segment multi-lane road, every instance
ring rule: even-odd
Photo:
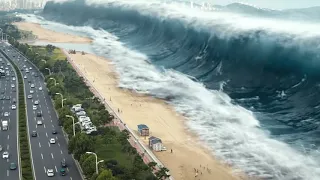
[[[58,124],[58,118],[54,110],[54,108],[40,72],[26,59],[18,52],[5,43],[1,43],[0,46],[5,47],[7,56],[16,64],[21,71],[23,78],[27,109],[27,114],[28,128],[30,143],[32,160],[32,164],[34,171],[34,176],[36,180],[55,179],[67,180],[65,179],[73,180],[80,180],[82,179],[73,159],[68,153],[67,143],[63,135],[61,128]],[[61,161],[65,161],[67,165],[66,172],[66,176],[60,176],[61,165]],[[48,169],[52,169],[55,173],[55,177],[48,177],[47,173]],[[35,131],[38,134],[33,138],[32,133]],[[51,138],[55,139],[55,143],[50,143]],[[38,120],[42,122],[42,125],[38,124]],[[54,131],[58,132],[55,134],[52,132]],[[30,94],[32,97],[27,98]]]
[[[16,73],[14,69],[6,58],[0,53],[0,68],[6,71],[6,76],[0,77],[0,90],[1,92],[0,97],[1,111],[0,109],[1,114],[1,118],[0,127],[1,128],[0,135],[0,145],[2,149],[1,151],[0,168],[0,179],[7,180],[16,180],[20,179],[20,169],[18,168],[14,170],[10,170],[10,164],[15,163],[20,168],[20,161],[19,163],[20,155],[18,152],[18,107],[18,102],[17,87],[18,85],[16,77]],[[3,129],[2,124],[3,121],[8,121],[8,130]],[[4,151],[9,153],[9,158],[4,160],[3,156]],[[16,106],[16,109],[12,109],[12,105]]]

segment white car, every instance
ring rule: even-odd
[[[49,177],[53,177],[54,176],[54,172],[53,169],[47,169],[47,176]]]
[[[37,123],[37,125],[42,125],[42,121],[40,120],[38,120]]]
[[[13,77],[12,80],[15,81],[16,79],[17,78]]]
[[[33,110],[37,110],[37,106],[33,105]]]
[[[38,99],[37,101],[34,102],[35,105],[38,105],[39,103]]]
[[[22,66],[25,68],[26,66],[27,65]]]
[[[4,68],[7,70],[10,68],[6,67]]]
[[[32,95],[28,95],[28,97],[27,95],[28,99],[32,99]]]
[[[16,109],[16,105],[12,105],[11,109],[14,110]]]
[[[27,79],[27,76],[24,76],[24,79]]]
[[[29,67],[30,70],[32,70],[32,67]]]
[[[32,90],[30,90],[30,94],[33,94],[35,92]]]
[[[6,150],[5,153],[4,151],[2,155],[3,159],[8,159],[9,158],[9,154]]]
[[[55,144],[55,142],[56,142],[54,138],[51,138],[50,140],[50,144]]]
[[[16,86],[13,84],[11,84],[11,87],[14,88]]]
[[[42,87],[39,87],[40,92],[42,89]]]
[[[8,112],[4,112],[4,116],[7,117],[9,116],[9,113]]]
[[[31,88],[34,88],[36,86],[33,84],[31,84]]]

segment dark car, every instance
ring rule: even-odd
[[[21,67],[20,71],[24,71],[23,67],[22,69]]]
[[[18,166],[14,163],[10,163],[10,170],[15,170],[17,167]]]
[[[31,83],[31,80],[28,80],[28,83]]]
[[[16,99],[14,97],[13,99],[13,103],[16,103]]]
[[[41,117],[42,116],[41,112],[37,112],[37,117]]]
[[[37,132],[35,131],[33,131],[31,135],[33,136],[31,137],[37,137]]]
[[[65,168],[66,166],[67,168],[67,165],[64,159],[63,161],[62,159],[61,163],[61,167]]]
[[[65,176],[66,174],[66,172],[64,168],[61,168],[60,171],[61,176]]]
[[[16,89],[14,88],[11,90],[14,92],[16,92]]]
[[[57,134],[57,133],[56,129],[53,129],[52,132],[52,134]]]
[[[3,90],[2,89],[1,94],[4,94],[6,92]]]
[[[7,95],[6,100],[10,100],[10,96],[8,96]]]
[[[5,96],[1,96],[0,99],[3,100],[5,99]]]

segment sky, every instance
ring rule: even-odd
[[[316,6],[320,6],[320,0],[199,0],[199,1],[203,2],[204,1],[211,2],[214,4],[225,5],[236,2],[241,2],[255,5],[262,8],[279,9],[285,9],[304,8]]]

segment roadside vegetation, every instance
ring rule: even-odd
[[[126,130],[121,131],[116,127],[108,126],[113,119],[99,98],[95,97],[84,82],[83,78],[79,76],[66,59],[66,57],[61,50],[51,45],[45,47],[37,46],[30,46],[27,44],[21,44],[11,38],[9,42],[17,48],[35,64],[44,75],[49,93],[54,102],[54,105],[59,116],[59,123],[68,135],[69,139],[68,147],[69,153],[73,154],[75,159],[78,160],[87,179],[92,180],[128,180],[132,179],[139,180],[151,180],[162,179],[167,177],[166,173],[168,169],[164,167],[154,175],[152,172],[157,164],[153,162],[148,165],[144,164],[140,154],[128,143],[129,134]],[[76,135],[73,137],[73,127],[72,118],[65,117],[68,115],[73,116],[70,108],[76,104],[81,104],[87,113],[94,125],[99,128],[95,134],[88,135],[81,132],[79,126],[76,124]],[[85,153],[89,151],[97,153],[98,161],[105,160],[99,164],[99,175],[95,171],[95,156]],[[55,93],[61,93],[65,99],[63,108],[60,96]]]
[[[21,163],[19,168],[21,168],[22,174],[22,179],[27,180],[33,180],[33,173],[31,163],[30,150],[29,146],[28,133],[26,115],[25,97],[24,94],[24,85],[21,73],[19,69],[11,60],[8,56],[6,56],[1,50],[1,53],[8,58],[10,62],[13,66],[17,74],[18,86],[18,115],[19,123],[19,143],[20,153]]]

